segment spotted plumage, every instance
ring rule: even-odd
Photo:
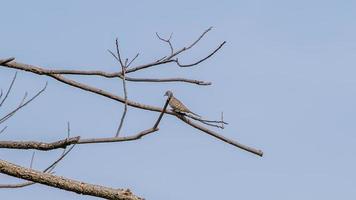
[[[201,116],[193,112],[186,107],[181,101],[174,97],[172,92],[169,89],[167,92],[166,90],[165,96],[171,96],[171,98],[169,102],[170,107],[176,112],[183,113],[190,113],[199,117],[201,117]]]

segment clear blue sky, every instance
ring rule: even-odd
[[[168,53],[170,49],[155,38],[155,31],[168,36],[172,31],[174,45],[178,48],[192,41],[204,30],[212,25],[215,29],[195,48],[189,53],[184,54],[181,60],[190,61],[205,55],[220,42],[227,40],[227,45],[211,59],[194,68],[182,69],[172,65],[162,66],[135,75],[145,77],[174,77],[178,76],[212,81],[213,85],[209,87],[175,83],[165,84],[128,83],[129,98],[144,103],[159,106],[164,103],[163,92],[169,88],[195,112],[212,119],[217,118],[222,110],[230,125],[220,133],[241,142],[264,150],[265,156],[261,158],[242,151],[191,128],[172,117],[165,117],[159,132],[136,142],[78,146],[56,169],[56,174],[88,182],[114,187],[130,188],[137,194],[151,200],[208,199],[286,199],[290,200],[337,199],[356,199],[356,167],[355,157],[356,105],[356,1],[276,1],[149,1],[132,3],[113,1],[23,1],[14,0],[1,2],[0,57],[16,57],[18,61],[42,66],[48,68],[118,70],[118,66],[106,50],[113,49],[115,36],[119,38],[123,55],[131,58],[139,51],[141,55],[135,64],[144,63]],[[114,136],[123,106],[115,102],[62,84],[48,78],[20,72],[14,90],[3,113],[19,102],[23,93],[27,90],[32,94],[49,80],[49,86],[46,93],[11,119],[6,133],[1,135],[1,140],[13,139],[52,141],[66,136],[66,122],[71,121],[73,136],[91,137]],[[19,200],[25,198],[43,200],[50,196],[52,200],[69,199],[97,199],[39,185],[16,190],[0,190],[1,199]],[[130,108],[123,133],[127,135],[151,126],[157,114]],[[122,95],[121,81],[96,78],[77,78],[75,79]],[[0,158],[28,167],[32,151],[19,151],[0,150]],[[34,168],[42,169],[59,155],[60,151],[36,153]],[[6,89],[14,71],[0,68],[0,87]],[[0,184],[20,181],[0,174]]]

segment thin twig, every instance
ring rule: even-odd
[[[127,58],[124,65],[122,62],[119,48],[118,39],[116,39],[116,49],[117,55],[116,55],[119,61],[119,63],[121,66],[121,72],[123,84],[124,98],[124,110],[122,116],[120,120],[120,124],[119,125],[116,133],[116,137],[118,137],[121,130],[123,126],[124,120],[127,112],[128,102],[127,90],[126,83],[126,76],[125,78],[126,72],[128,59]]]
[[[167,39],[162,38],[156,31],[156,37],[157,35],[158,39],[164,42],[168,43],[171,51],[170,55],[173,55],[174,51],[173,44],[172,46],[171,40],[173,33],[171,33],[170,37]]]
[[[188,47],[185,49],[189,49],[196,45],[205,35],[206,34],[210,31],[211,31],[213,27],[212,26],[210,27],[201,34],[199,38],[195,41]]]
[[[67,125],[67,138],[71,137],[70,136],[71,129],[70,128],[70,123],[68,120]]]
[[[126,65],[126,69],[127,68],[136,60],[139,55],[139,53],[137,53],[135,57]]]
[[[2,134],[7,128],[7,126],[4,127],[4,128],[0,130],[0,134]]]
[[[223,47],[224,44],[226,44],[226,41],[225,41],[219,45],[214,51],[207,56],[202,59],[197,61],[197,62],[189,64],[182,64],[178,61],[178,57],[176,60],[177,65],[180,67],[191,67],[197,65],[206,60],[212,56]]]
[[[146,64],[141,65],[131,68],[126,71],[126,73],[130,73],[133,72],[147,68],[159,65],[170,63],[174,62],[174,63],[178,64],[180,63],[176,60],[178,59],[172,59],[177,56],[183,52],[188,50],[195,46],[205,35],[207,33],[213,28],[211,26],[210,28],[206,30],[200,35],[198,39],[193,42],[192,44],[187,47],[183,47],[183,48],[175,52],[171,53],[171,55],[170,56],[166,56],[156,61]],[[207,58],[203,59],[203,61],[207,59],[213,55],[211,55]],[[217,49],[219,50],[221,47]],[[162,38],[164,42],[164,40],[162,37],[161,40]],[[212,53],[215,54],[215,53],[216,52]]]
[[[106,50],[119,62],[120,62],[119,59],[111,50]],[[57,74],[59,74],[58,72]]]
[[[190,115],[183,113],[183,115],[190,118],[200,122],[206,125],[222,129],[224,129],[224,124],[227,125],[229,124],[223,120],[223,118],[220,120],[209,120],[201,118],[191,115]]]
[[[115,41],[116,47],[116,56],[112,51],[108,50],[114,58],[118,61],[121,66],[121,67],[125,67],[125,66],[122,61],[120,52],[119,47],[118,38],[116,38],[116,43]]]
[[[119,62],[122,68],[123,66],[123,68],[126,67],[123,63],[122,61],[120,52],[119,47],[118,38],[116,38],[116,51],[119,61]]]
[[[0,118],[0,124],[4,122],[12,116],[19,110],[31,102],[35,99],[43,92],[44,92],[48,84],[47,81],[45,85],[45,86],[31,98],[25,102],[23,104],[23,102],[15,109],[6,115],[4,117]],[[24,97],[23,101],[25,99]]]
[[[56,160],[42,172],[52,172],[60,161],[70,152],[72,151],[72,150],[76,145],[76,143],[75,143],[69,148],[70,149],[66,151],[67,146],[65,147],[64,148],[62,153],[60,157]],[[67,141],[70,140],[70,124],[71,123],[67,122],[67,137],[66,139]],[[80,138],[78,137],[77,137],[78,139]]]
[[[224,122],[223,124],[224,120],[224,114],[225,113],[221,112],[221,125],[223,129],[224,127]]]
[[[211,82],[207,82],[199,80],[195,80],[182,78],[156,78],[158,79],[150,78],[136,78],[126,77],[126,81],[139,82],[182,82],[191,83],[199,85],[203,85],[205,86],[213,84]]]
[[[211,29],[212,31],[212,27],[210,27],[202,33],[197,40],[194,41],[191,45],[187,47],[183,47],[183,48],[177,51],[170,56],[165,59],[170,59],[180,54],[181,53],[190,49],[196,45]]]
[[[62,155],[55,161],[49,166],[43,171],[45,172],[49,172],[53,171],[53,170],[57,165],[66,155],[72,151],[72,150],[76,145],[77,144],[73,144],[66,152],[66,149],[64,149]]]
[[[228,123],[222,120],[210,120],[199,118],[195,116],[191,115],[187,115],[188,117],[201,122],[214,123],[221,123],[227,125],[228,125]]]
[[[30,165],[30,169],[32,169],[34,161],[35,154],[35,150],[32,154],[31,159]]]
[[[1,119],[0,120],[0,124],[4,123],[4,122],[13,116],[18,110],[14,109],[16,110],[14,110],[10,112]],[[24,103],[27,97],[28,93],[26,91],[24,95],[24,96],[21,101],[17,108],[21,107]]]
[[[200,122],[204,124],[205,124],[205,125],[218,128],[223,129],[224,129],[224,126],[222,125],[215,124],[203,121]]]
[[[124,96],[124,110],[122,116],[120,120],[120,123],[116,133],[116,137],[118,137],[121,130],[123,126],[124,121],[127,111],[128,104],[127,91],[126,86],[125,77],[121,80],[123,80]],[[123,76],[125,76],[125,73],[123,73]]]
[[[75,145],[72,145],[70,149],[67,152],[65,148],[59,158],[58,158],[53,162],[45,169],[41,172],[48,173],[52,173],[52,172],[58,163],[73,149]],[[0,184],[0,188],[19,188],[29,186],[35,184],[35,182],[30,181],[26,181],[26,182],[14,184]],[[31,160],[30,169],[32,169],[33,162],[34,158],[35,152],[33,152]]]
[[[193,122],[187,118],[182,115],[176,115],[176,117],[180,119],[187,124],[210,135],[218,139],[234,146],[244,150],[262,157],[263,156],[263,152],[261,150],[250,147],[237,142],[231,139],[225,137],[221,135],[198,124]]]
[[[173,53],[169,56],[165,56],[160,59],[150,63],[141,65],[127,69],[125,72],[126,74],[151,67],[171,63],[176,63],[178,66],[185,67],[196,65],[212,56],[216,51],[222,47],[220,47],[212,53],[197,63],[189,64],[182,64],[176,59],[172,58],[183,52],[188,50],[197,44],[211,28],[210,28],[203,32],[199,37],[199,38],[190,45],[179,50]],[[110,73],[99,71],[91,71],[69,70],[41,70],[41,74],[48,74],[46,75],[53,74],[51,75],[60,74],[85,75],[96,75],[111,78],[117,77],[122,78],[122,73],[114,72],[115,73]],[[181,78],[172,78],[162,79],[158,78],[154,79],[146,78],[131,78],[126,76],[126,81],[145,82],[184,82],[191,83],[199,85],[209,85],[212,83],[198,80],[193,80]],[[118,55],[109,50],[108,51],[121,65],[126,67],[131,66],[132,62],[137,58],[139,54],[138,54],[126,65],[122,61],[119,49],[116,49]],[[5,63],[4,66],[9,66],[9,64],[13,64],[13,62],[9,63],[3,62],[6,60],[0,60],[0,63]],[[116,39],[116,45],[118,48],[118,39]],[[162,40],[166,40],[162,38],[157,34]],[[170,35],[169,42],[170,43],[171,36]]]
[[[6,93],[3,99],[0,104],[0,108],[6,100],[9,94],[10,93],[13,86],[15,82],[17,76],[17,72],[15,72],[15,74],[11,82],[9,87],[8,88]],[[7,63],[2,62],[3,65],[3,63],[5,64]]]
[[[158,126],[163,116],[166,111],[167,107],[172,96],[173,95],[169,95],[160,114],[154,126],[153,125],[153,129],[159,128],[158,127]]]
[[[126,57],[124,66],[126,67],[128,63],[128,57],[127,59]]]

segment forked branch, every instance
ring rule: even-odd
[[[32,97],[29,100],[25,101],[25,100],[27,96],[27,92],[24,96],[24,97],[19,105],[14,109],[4,116],[2,117],[0,117],[0,124],[4,123],[4,122],[10,118],[17,112],[24,107],[30,103],[34,100],[41,94],[45,91],[48,84],[46,83],[44,87]],[[4,99],[8,98],[7,97],[6,95]]]
[[[68,153],[70,153],[75,146],[76,145],[73,145],[69,148],[71,149],[66,150],[66,147],[63,151],[63,152],[59,158],[58,158],[45,169],[41,172],[46,173],[52,173],[52,172],[55,168],[58,163],[65,157],[66,157]],[[29,186],[35,184],[36,182],[27,181],[27,182],[20,183],[16,184],[0,184],[0,188],[19,188]],[[35,156],[34,152],[31,159],[30,168],[31,170],[32,168],[33,163],[34,159],[34,154]]]
[[[136,140],[142,138],[142,137],[157,131],[159,130],[159,125],[167,108],[170,97],[168,97],[159,115],[152,128],[147,129],[138,133],[128,136],[122,137],[118,137],[96,138],[80,138],[79,136],[75,137],[69,137],[65,139],[49,143],[34,141],[0,141],[0,148],[15,149],[34,149],[44,151],[52,150],[61,148],[65,148],[70,145],[75,144],[87,144],[102,143],[123,142]]]
[[[41,75],[46,75],[66,84],[70,85],[77,88],[94,93],[119,102],[125,103],[125,99],[121,97],[100,89],[81,83],[75,81],[64,77],[58,74],[48,74],[45,69],[38,67],[26,64],[19,63],[12,61],[1,66],[10,68],[15,69],[26,71]],[[130,100],[126,100],[128,105],[136,108],[158,112],[162,112],[162,109],[158,107],[138,103]],[[262,156],[261,150],[258,150],[250,147],[248,148],[241,148],[243,149],[260,156]],[[109,140],[103,139],[103,142],[115,141],[117,139],[109,138]],[[176,113],[169,111],[165,111],[165,113],[176,116]],[[227,140],[223,139],[221,140],[232,145],[235,143]],[[194,127],[189,120],[181,120]],[[204,129],[203,129],[197,128],[205,133]],[[254,149],[253,151],[249,151],[248,149]],[[118,139],[120,142],[121,140],[119,137]],[[239,145],[233,145],[237,147]],[[149,131],[154,131],[153,129]],[[209,134],[214,135],[215,134]]]
[[[115,189],[98,185],[91,184],[71,179],[53,175],[53,174],[41,172],[39,171],[23,167],[14,164],[0,159],[0,172],[7,175],[23,179],[29,181],[34,182],[53,187],[73,192],[80,194],[94,196],[103,198],[107,199],[124,200],[142,200],[142,198],[134,195],[130,190],[122,189]]]
[[[126,81],[141,82],[182,82],[191,83],[199,85],[209,85],[212,83],[203,81],[183,78],[136,78],[127,76],[127,74],[153,67],[170,63],[174,63],[179,67],[190,67],[198,65],[211,57],[219,51],[227,42],[223,42],[206,56],[192,63],[182,64],[178,56],[194,47],[212,28],[205,30],[194,42],[176,51],[171,41],[172,33],[168,39],[165,39],[156,33],[158,39],[168,44],[170,49],[169,55],[164,56],[159,59],[152,62],[131,67],[134,61],[138,58],[139,54],[136,54],[131,60],[122,58],[117,38],[116,40],[116,52],[109,51],[120,65],[121,69],[115,72],[72,70],[49,70],[41,67],[15,62],[15,58],[0,59],[0,66],[8,68],[30,72],[39,75],[45,75],[63,83],[124,104],[124,110],[117,131],[116,136],[112,137],[88,138],[74,137],[70,137],[70,129],[68,123],[68,138],[49,143],[34,141],[0,141],[0,148],[17,149],[32,149],[46,151],[63,148],[64,149],[62,155],[48,167],[42,171],[32,170],[33,156],[29,168],[19,166],[4,160],[0,160],[0,172],[15,177],[27,180],[27,182],[16,184],[8,184],[0,185],[0,188],[15,188],[22,187],[38,183],[74,192],[81,194],[94,196],[109,199],[136,200],[141,198],[133,194],[129,190],[117,189],[81,182],[67,178],[53,175],[52,171],[57,164],[72,150],[75,145],[84,144],[106,143],[115,142],[123,142],[136,140],[159,130],[159,125],[165,113],[177,118],[188,125],[224,142],[259,156],[264,156],[262,151],[242,144],[226,137],[201,125],[202,124],[223,129],[227,123],[224,121],[222,112],[221,120],[208,120],[167,110],[171,97],[169,95],[163,107],[158,107],[142,104],[128,99]],[[122,128],[128,108],[128,106],[150,111],[159,112],[159,115],[152,127],[132,135],[126,136],[118,136]],[[123,89],[123,97],[95,87],[64,77],[65,74],[76,75],[93,75],[108,78],[118,78],[122,79]],[[6,115],[0,118],[0,124],[4,122],[12,116],[19,110],[35,99],[46,89],[47,83],[46,86],[30,99],[26,101],[27,92],[18,107]],[[4,104],[13,86],[16,79],[16,73],[6,92],[0,91],[0,107]],[[0,134],[7,128],[5,127],[0,130]],[[72,146],[67,152],[65,148]]]

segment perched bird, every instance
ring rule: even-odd
[[[169,102],[170,107],[174,110],[173,111],[181,113],[190,113],[196,116],[201,117],[201,116],[195,113],[194,113],[187,108],[183,103],[173,96],[173,95],[172,91],[168,90],[168,92],[167,90],[164,96],[169,96],[167,97],[171,96],[171,98]]]

